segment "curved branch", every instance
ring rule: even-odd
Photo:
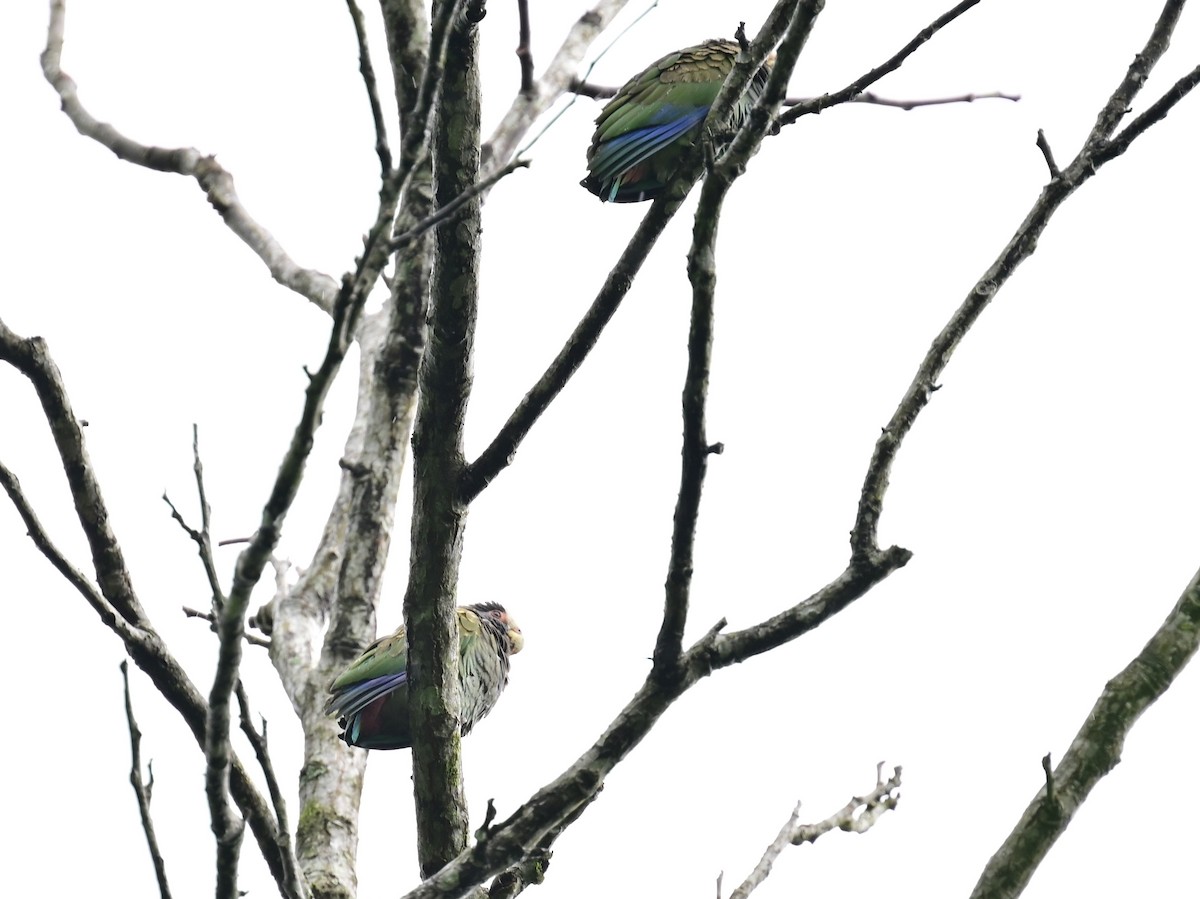
[[[299,267],[270,233],[250,216],[238,197],[232,176],[211,156],[205,156],[193,148],[164,148],[140,144],[125,136],[110,124],[97,121],[79,101],[76,83],[61,68],[65,21],[65,0],[50,0],[51,16],[45,49],[40,57],[44,76],[60,97],[63,111],[82,135],[100,143],[122,160],[150,169],[194,178],[225,223],[266,265],[274,280],[302,296],[327,313],[331,312],[337,292],[337,282],[323,272]]]
[[[1168,0],[1147,43],[1101,111],[1096,124],[1076,156],[1058,177],[1052,177],[1001,254],[989,267],[934,340],[901,401],[875,445],[863,485],[855,524],[850,536],[853,557],[867,557],[878,551],[876,535],[892,464],[902,442],[937,388],[937,381],[959,343],[1018,266],[1035,251],[1039,237],[1058,208],[1079,187],[1095,175],[1104,163],[1115,157],[1107,138],[1114,126],[1117,106],[1122,114],[1165,51],[1183,3],[1179,0]],[[1200,79],[1187,76],[1153,106],[1154,116],[1134,121],[1128,139],[1117,139],[1123,151],[1155,121],[1159,121]]]

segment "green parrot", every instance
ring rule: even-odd
[[[634,202],[653,199],[663,192],[675,175],[681,158],[693,144],[700,127],[733,66],[740,46],[734,41],[716,39],[666,55],[624,85],[606,105],[596,121],[596,129],[587,154],[588,176],[580,183],[604,202]],[[736,128],[743,122],[761,95],[774,60],[773,53],[751,80],[734,109],[731,125]]]
[[[407,643],[405,629],[402,625],[392,634],[376,640],[331,683],[325,712],[337,716],[344,731],[340,736],[347,744],[367,749],[395,749],[411,747],[407,682]],[[459,675],[462,698],[461,732],[464,736],[493,708],[508,681],[509,657],[523,649],[523,635],[516,623],[500,603],[486,602],[456,609],[459,634]]]

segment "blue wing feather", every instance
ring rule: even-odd
[[[707,114],[709,108],[699,108],[665,123],[629,132],[608,140],[598,148],[591,162],[592,177],[605,181],[649,158],[683,134],[699,125]]]
[[[347,686],[339,690],[330,700],[328,704],[329,712],[348,719],[353,718],[374,701],[406,684],[407,676],[405,670],[397,673],[373,678]]]

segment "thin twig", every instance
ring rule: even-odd
[[[968,103],[988,99],[998,99],[1014,102],[1020,102],[1021,95],[995,91],[990,92],[970,93],[947,97],[912,99],[900,99],[883,97],[871,92],[864,92],[852,98],[849,103],[882,106],[901,109],[906,111],[918,108],[949,104]],[[784,105],[793,106],[806,101],[800,100],[785,100]]]
[[[1043,129],[1038,128],[1036,145],[1042,154],[1048,168],[1051,179],[1053,180],[1061,177],[1061,173],[1056,163],[1050,146]]]
[[[992,99],[1000,99],[1015,102],[1020,101],[1021,95],[998,91],[974,92],[947,97],[911,99],[887,98],[871,92],[864,92],[843,102],[870,105],[875,105],[909,110],[922,107],[962,103],[972,103],[979,100]],[[574,79],[568,89],[578,96],[596,99],[606,99],[614,97],[619,88],[611,85],[599,85],[579,79]],[[808,97],[786,97],[780,104],[785,107],[794,107],[802,104],[814,102],[818,98]]]
[[[457,211],[474,198],[487,191],[502,179],[518,169],[530,167],[530,160],[515,158],[502,168],[479,181],[461,193],[452,201],[404,232],[391,239],[390,246],[394,251],[406,247],[422,235],[454,216]]]
[[[0,462],[0,484],[5,490],[25,525],[28,535],[38,550],[64,578],[67,582],[77,590],[99,615],[103,622],[127,641],[136,640],[140,636],[135,629],[107,600],[79,569],[70,563],[49,537],[24,493],[16,476],[7,466]],[[4,358],[0,343],[0,359]],[[0,321],[0,330],[4,325]]]
[[[240,728],[251,744],[267,785],[268,791],[278,823],[281,846],[291,855],[291,832],[285,799],[273,766],[269,752],[267,736],[267,722],[265,718],[261,719],[261,731],[254,728],[248,698],[244,685],[239,681],[236,688],[236,695],[239,708]],[[305,892],[304,887],[300,882],[298,870],[293,866],[288,870],[292,879],[289,884],[291,895],[303,896]]]
[[[553,856],[552,846],[565,830],[578,819],[603,789],[602,785],[588,800],[582,803],[540,839],[537,845],[521,860],[496,876],[488,890],[488,899],[512,899],[529,886],[538,885],[543,882]]]
[[[195,618],[203,620],[210,624],[210,629],[215,633],[217,629],[217,617],[212,611],[206,612],[200,611],[187,606],[182,606],[181,609],[185,616],[189,618]],[[247,643],[269,649],[271,646],[271,641],[246,632],[244,638]]]
[[[796,104],[790,111],[779,118],[779,128],[791,124],[804,115],[818,113],[832,106],[851,101],[883,77],[899,68],[903,62],[939,31],[979,3],[981,0],[963,0],[924,28],[902,48],[890,58],[840,90]]]
[[[731,894],[730,899],[746,899],[769,875],[776,860],[788,845],[798,845],[815,842],[819,837],[835,829],[861,834],[869,830],[883,813],[896,808],[900,797],[897,791],[901,783],[901,767],[897,765],[891,778],[883,783],[878,774],[876,787],[864,796],[852,798],[844,807],[820,822],[804,825],[798,824],[801,804],[797,803],[789,819],[776,838],[767,848],[755,868]]]
[[[152,763],[148,766],[148,781],[143,780],[141,769],[140,745],[142,734],[135,720],[132,704],[128,673],[128,660],[123,660],[120,665],[124,688],[124,704],[131,745],[131,758],[130,783],[134,790],[140,817],[162,899],[170,899],[171,894],[165,871],[165,863],[158,844],[150,809],[154,781]]]
[[[1042,760],[1042,766],[1045,777],[1045,786],[1047,802],[1057,806],[1057,801],[1054,783],[1054,776],[1052,766],[1052,758],[1051,753],[1047,753]]]
[[[392,172],[392,159],[388,141],[386,125],[378,93],[376,78],[371,60],[364,18],[361,10],[355,0],[346,0],[348,9],[352,19],[359,51],[359,69],[367,94],[375,131],[375,148],[380,163],[381,177],[386,180]]]
[[[198,551],[212,595],[212,605],[214,612],[219,613],[225,602],[224,594],[217,574],[210,529],[211,509],[208,503],[203,476],[203,469],[198,446],[198,425],[193,423],[193,470],[196,483],[202,523],[200,531],[188,525],[165,492],[162,498],[170,508],[172,517],[197,545]]]

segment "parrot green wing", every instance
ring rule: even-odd
[[[335,692],[365,681],[381,677],[386,677],[405,672],[407,665],[407,642],[403,624],[393,633],[378,639],[368,646],[360,656],[340,675],[330,685],[330,692]]]
[[[733,41],[714,40],[666,55],[624,85],[601,111],[587,156],[589,175],[580,183],[605,201],[628,202],[651,199],[661,193],[677,171],[682,154],[691,146],[693,138],[689,137],[704,121],[736,59],[740,47]],[[761,93],[771,61],[756,75],[734,111],[735,126],[741,122]]]

